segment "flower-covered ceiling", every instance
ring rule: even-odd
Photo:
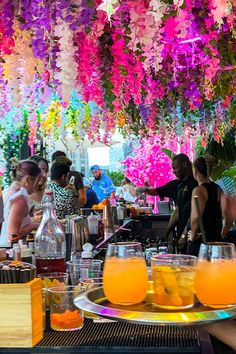
[[[69,133],[78,139],[88,134],[89,139],[107,141],[117,126],[126,134],[130,133],[143,134],[157,132],[162,136],[184,135],[186,129],[201,134],[203,146],[209,134],[213,134],[214,139],[220,141],[229,127],[235,125],[236,107],[235,95],[236,89],[236,5],[235,0],[66,0],[1,0],[0,7],[0,124],[1,130],[8,134],[17,134],[27,123],[30,129],[30,145],[34,144],[38,131],[46,135],[62,136]],[[105,133],[101,136],[101,128]]]

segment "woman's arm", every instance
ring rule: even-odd
[[[129,187],[129,191],[132,196],[136,197],[137,195],[135,191],[135,189],[133,185],[130,185]]]
[[[170,218],[169,222],[168,223],[164,238],[166,238],[167,239],[172,230],[173,230],[178,223],[179,217],[179,208],[177,205],[176,207]]]
[[[21,224],[24,217],[25,218],[28,214],[28,208],[24,197],[20,197],[16,199],[15,199],[10,208],[10,212],[9,213],[7,222],[8,226],[7,231],[8,237],[9,237],[13,234],[17,235],[20,238],[27,235],[28,233],[37,228],[38,224],[32,224],[32,223],[21,228]]]
[[[233,320],[229,320],[221,322],[217,323],[214,323],[210,325],[204,326],[204,327],[208,332],[209,333],[221,341],[235,350],[236,350],[236,322]]]
[[[226,236],[232,226],[234,219],[231,210],[231,206],[229,197],[227,197],[222,191],[220,197],[221,202],[221,206],[222,214],[224,221],[222,230],[221,235],[222,239]]]
[[[197,234],[199,230],[199,219],[202,214],[203,214],[208,197],[206,188],[203,186],[199,186],[194,189],[192,193],[191,206],[191,214],[190,219],[191,233],[188,240],[192,241],[196,239],[197,238]],[[198,202],[200,214],[199,216],[198,211],[195,200],[196,196],[198,198]]]
[[[85,203],[86,205],[87,200],[85,188],[83,186],[82,188],[78,190],[78,195],[80,204],[82,207]]]

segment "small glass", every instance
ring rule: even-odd
[[[64,285],[68,285],[68,273],[58,272],[54,272],[50,273],[42,273],[37,275],[37,277],[41,279],[42,283],[42,288],[44,292],[45,304],[45,308],[48,309],[49,309],[49,298],[48,294],[47,289],[55,286]]]
[[[197,257],[185,255],[171,254],[159,254],[151,258],[151,262],[153,283],[153,302],[161,308],[172,310],[184,309],[193,307],[194,303],[194,284],[196,269]]]
[[[229,307],[236,304],[236,284],[235,280],[236,276],[236,267],[235,248],[234,244],[219,242],[217,243],[213,243],[201,244],[198,259],[195,286],[198,299],[203,305],[215,308]]]
[[[69,270],[71,282],[72,285],[76,285],[80,282],[80,278],[91,278],[100,277],[101,275],[101,267],[103,262],[102,260],[90,259],[80,259],[82,260],[74,261],[68,261],[67,263]]]
[[[141,244],[137,242],[123,242],[115,244],[108,244],[104,269],[103,274],[103,287],[106,298],[112,303],[122,305],[130,305],[142,302],[146,295],[148,287],[148,275],[146,263],[143,257]]]
[[[74,304],[74,299],[85,290],[80,285],[74,286],[65,286],[61,285],[63,286],[58,286],[48,289],[50,296],[50,324],[52,329],[58,331],[71,331],[80,329],[83,327],[84,317],[83,311],[78,309]]]

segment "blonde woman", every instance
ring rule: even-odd
[[[37,185],[42,175],[41,171],[36,162],[26,160],[17,162],[13,162],[12,173],[14,180],[10,187],[3,192],[4,214],[4,221],[2,225],[0,240],[0,247],[8,247],[12,242],[25,237],[33,230],[37,229],[38,225],[31,222],[30,210],[31,206],[29,195],[37,189]]]

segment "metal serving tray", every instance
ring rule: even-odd
[[[196,325],[203,325],[236,317],[236,306],[219,309],[212,309],[204,306],[198,303],[196,303],[194,307],[188,310],[176,311],[169,311],[160,309],[156,306],[150,303],[150,297],[147,297],[147,301],[142,302],[142,303],[130,306],[125,306],[115,305],[109,302],[104,295],[103,287],[92,289],[82,294],[74,300],[75,305],[82,310],[113,320],[130,322],[139,324],[184,326],[189,325],[191,326]]]

